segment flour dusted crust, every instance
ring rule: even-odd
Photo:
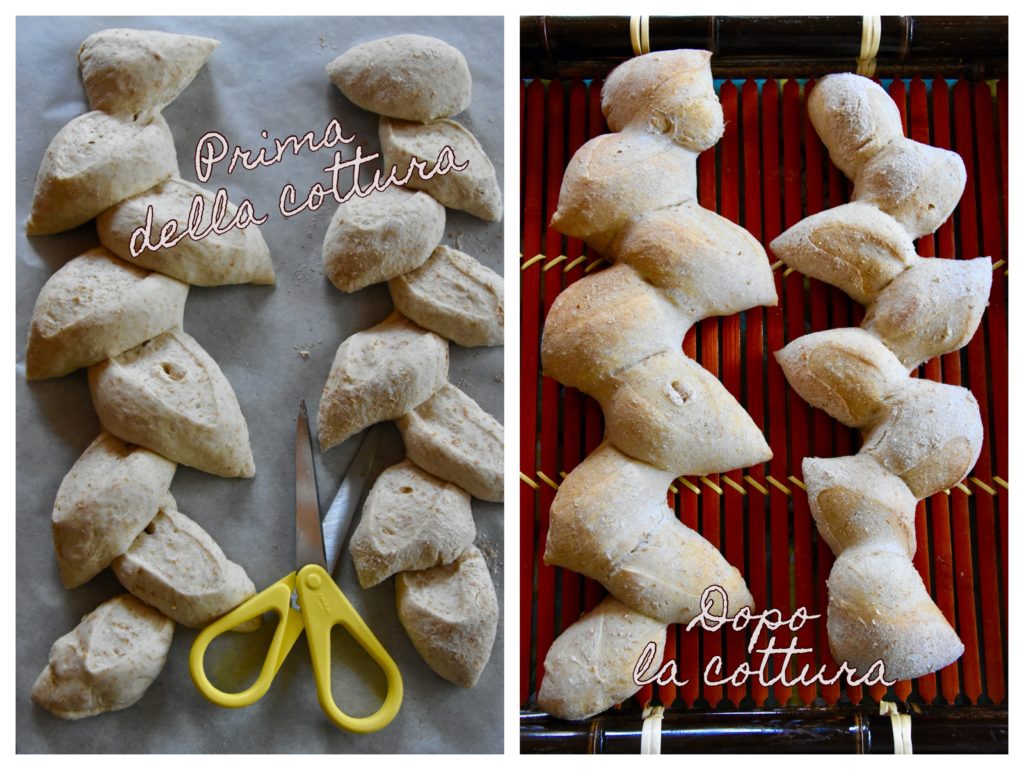
[[[596,137],[578,149],[566,169],[551,226],[568,236],[581,238],[613,265],[573,283],[558,295],[546,318],[541,353],[544,373],[597,399],[606,418],[605,441],[562,481],[552,506],[544,562],[576,570],[601,582],[615,598],[568,628],[549,650],[539,702],[558,718],[582,719],[636,693],[632,667],[647,640],[664,641],[666,623],[691,620],[708,585],[719,585],[727,592],[729,617],[754,602],[740,574],[713,545],[677,520],[665,503],[666,490],[676,476],[721,471],[766,461],[772,453],[754,422],[717,379],[683,354],[681,347],[688,330],[702,318],[776,303],[775,283],[765,251],[748,232],[696,204],[696,155],[720,139],[724,125],[706,51],[673,51],[637,56],[613,70],[602,87],[602,109],[614,133]]]
[[[252,477],[255,471],[246,422],[232,388],[217,364],[193,337],[176,328],[89,369],[89,380],[93,403],[104,429],[128,442],[147,447],[179,463],[225,477]]]
[[[430,258],[419,268],[398,276],[389,281],[389,289],[396,309],[420,325],[466,347],[500,345],[504,336],[504,285],[502,277],[463,252],[441,245],[436,248]]]
[[[455,162],[470,164],[462,171],[453,170],[424,179],[414,171],[405,187],[426,191],[446,207],[462,210],[487,221],[500,221],[502,217],[502,193],[497,181],[495,169],[474,135],[460,123],[446,119],[427,124],[398,120],[381,116],[379,134],[385,171],[396,166],[398,178],[404,177],[413,156],[426,164],[425,172],[429,174],[442,149],[448,146],[453,151]]]
[[[632,696],[638,689],[633,680],[635,668],[647,645],[653,642],[657,648],[648,668],[640,673],[650,679],[663,661],[667,626],[628,607],[612,597],[607,597],[554,641],[544,661],[544,676],[538,697],[538,706],[562,719],[579,720],[591,717]]]
[[[457,484],[474,496],[484,500],[501,502],[504,494],[504,454],[503,425],[487,413],[470,397],[450,383],[446,383],[428,399],[399,418],[397,422],[409,458],[422,468],[444,480]]]
[[[77,55],[90,108],[131,118],[152,115],[174,100],[193,80],[219,42],[214,39],[155,31],[114,28],[93,33],[83,43]]]
[[[876,661],[883,660],[886,680],[909,680],[945,667],[959,658],[964,653],[964,646],[943,614],[932,600],[918,572],[910,560],[885,548],[866,548],[843,551],[836,560],[828,579],[829,599],[827,626],[831,650],[835,660],[844,662],[863,676]]]
[[[204,214],[200,222],[200,229],[204,230],[210,225],[213,214],[214,195],[203,188],[178,178],[171,178],[104,211],[97,217],[97,228],[101,242],[112,252],[124,260],[198,286],[214,286],[245,283],[274,284],[276,279],[269,251],[258,225],[251,225],[241,230],[233,228],[222,234],[211,234],[199,240],[186,237],[173,246],[143,251],[137,256],[131,256],[130,245],[133,232],[145,222],[147,209],[152,207],[154,240],[168,221],[178,222],[177,232],[187,229],[192,202],[199,195],[204,201]],[[235,217],[237,207],[229,203],[225,210],[225,222]]]
[[[193,628],[203,627],[255,594],[255,587],[243,568],[227,558],[217,543],[196,523],[170,505],[165,505],[119,558],[113,562],[113,571],[123,586],[135,596],[181,624]]]
[[[851,427],[867,427],[877,422],[886,408],[886,404],[905,387],[906,370],[896,356],[874,334],[859,328],[828,329],[799,337],[774,354],[793,389],[812,406],[822,409],[834,418]]]
[[[46,235],[70,229],[83,224],[120,201],[147,190],[167,178],[178,175],[178,167],[172,134],[164,118],[159,113],[147,121],[120,117],[94,110],[72,119],[51,141],[38,171],[31,213],[26,227],[28,235]]]
[[[810,117],[834,161],[854,182],[854,202],[807,218],[777,238],[771,247],[788,265],[833,284],[868,307],[861,328],[821,332],[794,340],[776,355],[788,379],[803,398],[863,432],[864,442],[858,455],[832,459],[804,458],[803,476],[814,521],[836,556],[829,578],[828,633],[833,657],[863,674],[881,660],[887,680],[911,679],[946,667],[965,650],[946,617],[933,602],[912,561],[916,548],[914,520],[917,501],[959,483],[976,463],[984,438],[978,403],[968,389],[907,375],[924,361],[966,346],[980,323],[992,282],[990,258],[965,261],[918,257],[912,240],[937,229],[956,207],[966,180],[963,161],[954,153],[905,139],[897,106],[879,85],[857,75],[830,75],[817,83],[809,99]]]
[[[34,309],[25,354],[27,380],[62,376],[78,368],[88,366],[120,353],[181,324],[188,291],[187,285],[168,277],[140,269],[118,259],[102,247],[90,250],[68,262],[50,277],[40,292]]]
[[[556,211],[550,224],[564,234],[582,239],[602,253],[614,237],[632,217],[651,211],[676,205],[694,197],[696,188],[696,155],[660,138],[641,132],[603,134],[588,141],[574,154],[564,174]]]
[[[37,678],[32,691],[32,700],[58,717],[73,720],[127,708],[139,700],[162,670],[173,636],[174,622],[134,597],[124,594],[109,600],[85,617],[76,628],[56,641],[50,649],[48,665]]]
[[[489,659],[496,633],[499,613],[496,592],[484,557],[475,546],[469,546],[454,563],[421,571],[399,573],[396,582],[396,598],[399,618],[418,652],[436,673],[454,684],[467,688],[475,684]]]
[[[325,272],[333,284],[342,291],[353,292],[370,285],[391,279],[418,268],[428,259],[443,237],[446,218],[444,207],[429,194],[393,186],[362,198],[355,196],[339,206],[332,218],[323,242],[323,260]]]
[[[986,257],[968,260],[922,259],[892,281],[876,298],[870,307],[863,322],[863,328],[886,342],[907,369],[913,369],[936,356],[965,346],[974,336],[988,303],[992,280],[991,259]]]
[[[466,59],[459,50],[439,39],[422,35],[404,34],[380,39],[358,45],[348,50],[327,65],[327,72],[333,82],[347,98],[361,108],[387,116],[425,123],[457,114],[469,106],[472,87],[471,77]]]
[[[703,537],[682,524],[664,501],[673,474],[631,459],[606,441],[564,480],[552,505],[544,559],[546,564],[568,568],[601,582],[614,596],[634,609],[665,623],[686,623],[699,613],[701,594],[708,585],[719,584],[728,596],[730,617],[742,607],[753,607],[753,600],[739,572]],[[716,598],[714,605],[716,614],[725,610]]]
[[[771,244],[772,252],[794,269],[838,287],[858,302],[869,303],[898,275],[920,260],[915,251],[912,238],[892,217],[875,207],[863,202],[851,202],[807,217],[777,237]]]
[[[381,472],[365,501],[358,526],[350,539],[350,551],[360,584],[366,589],[398,572],[422,570],[452,562],[474,543],[476,532],[468,494],[459,487],[435,477],[406,460]]]
[[[66,588],[73,588],[90,580],[130,546],[135,538],[155,516],[165,498],[176,469],[175,463],[143,447],[129,445],[109,433],[101,432],[66,474],[57,493],[52,515],[53,538],[61,580]]]
[[[711,52],[700,50],[677,50],[658,52],[633,58],[616,67],[606,80],[601,90],[601,107],[612,132],[640,132],[666,138],[686,149],[699,153],[715,145],[724,134],[723,113],[715,93],[710,66]]]
[[[414,324],[396,311],[378,325],[349,337],[339,347],[323,390],[318,413],[318,434],[321,450],[325,451],[365,428],[382,421],[396,419],[423,402],[447,382],[448,368],[448,348],[446,340]]]

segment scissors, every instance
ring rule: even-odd
[[[401,675],[394,662],[331,577],[348,527],[359,503],[371,467],[379,435],[375,428],[367,434],[350,466],[337,495],[321,525],[311,439],[305,402],[300,403],[296,436],[296,561],[297,569],[202,630],[192,646],[189,663],[193,683],[206,698],[220,706],[236,708],[254,704],[268,691],[270,684],[300,635],[305,631],[313,667],[320,706],[335,725],[350,732],[371,733],[386,727],[397,714],[404,696]],[[205,675],[204,658],[208,646],[216,637],[270,610],[280,618],[258,678],[247,690],[229,694],[216,688]],[[331,690],[331,629],[340,624],[364,649],[385,674],[387,686],[384,702],[375,714],[364,717],[352,717],[336,706]]]

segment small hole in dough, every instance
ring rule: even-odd
[[[413,492],[412,488],[408,486],[404,486],[399,489],[400,492],[404,494],[408,494]]]
[[[156,526],[155,521],[151,521],[145,528],[145,532],[150,535],[155,534],[156,530]]]
[[[679,381],[677,380],[672,382],[672,388],[681,398],[684,403],[692,397],[692,392],[684,385]]]
[[[177,381],[181,381],[185,378],[186,374],[185,370],[176,364],[169,362],[165,362],[161,364],[161,368],[166,375],[172,380]]]

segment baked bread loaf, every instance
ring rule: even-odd
[[[378,325],[349,337],[339,347],[323,390],[318,413],[318,434],[321,450],[325,451],[365,428],[379,422],[398,418],[423,402],[447,382],[448,370],[448,346],[444,339],[422,328],[395,312]]]
[[[427,193],[409,190],[403,187],[390,187],[382,191],[376,191],[364,198],[354,197],[338,207],[327,230],[323,245],[323,259],[325,272],[333,284],[342,291],[352,292],[373,284],[388,280],[420,267],[430,256],[444,234],[445,208]]]
[[[145,221],[147,209],[152,206],[153,215],[152,233],[159,233],[170,220],[178,222],[178,233],[186,229],[194,199],[200,195],[204,201],[204,213],[199,222],[202,229],[209,227],[213,215],[214,195],[203,188],[178,178],[171,178],[106,210],[97,217],[97,228],[101,243],[112,252],[123,259],[193,285],[208,286],[249,283],[274,285],[276,279],[269,251],[258,226],[250,225],[241,230],[233,228],[222,234],[213,233],[199,240],[186,237],[173,246],[164,247],[155,251],[147,250],[133,257],[130,250],[132,234]],[[229,202],[223,215],[230,220],[235,216],[238,208]]]
[[[51,141],[38,171],[31,213],[26,226],[28,235],[48,235],[79,226],[120,201],[142,192],[179,173],[173,138],[166,121],[158,114],[146,121],[111,115],[94,110],[72,119]]]
[[[459,50],[439,39],[421,35],[405,34],[380,39],[358,45],[348,50],[327,65],[327,72],[332,81],[347,98],[361,108],[386,116],[425,123],[457,114],[468,107],[471,99],[471,77],[465,57]]]
[[[89,369],[89,382],[93,403],[104,429],[125,441],[149,448],[176,462],[220,476],[251,478],[255,471],[246,422],[231,386],[216,363],[194,339],[179,328],[165,333],[126,352],[95,365]]]
[[[123,594],[105,602],[84,618],[76,628],[56,641],[50,649],[48,665],[37,678],[32,691],[32,700],[58,717],[73,720],[127,708],[139,700],[162,670],[173,636],[174,622],[132,596]]]
[[[502,197],[494,167],[474,135],[460,123],[452,120],[441,120],[426,124],[400,120],[381,116],[379,134],[385,172],[395,166],[397,178],[402,179],[410,169],[410,163],[413,157],[424,163],[424,178],[413,170],[405,187],[427,192],[445,206],[465,211],[479,218],[490,221],[502,221]],[[452,170],[444,174],[432,174],[439,155],[444,148],[450,149],[456,163],[468,162],[468,167],[459,171]]]
[[[170,499],[121,556],[113,562],[113,571],[123,586],[132,594],[186,627],[197,628],[207,625],[255,594],[255,587],[243,568],[227,558],[217,543],[196,523],[176,510]],[[254,630],[260,625],[257,617],[252,625],[239,626],[234,630]]]
[[[65,588],[74,588],[90,580],[127,549],[154,517],[165,499],[176,469],[175,463],[143,447],[129,445],[109,433],[101,432],[74,464],[62,481],[55,500],[52,516],[53,537],[60,575]]]
[[[50,277],[42,288],[35,304],[25,353],[26,377],[30,380],[61,376],[81,367],[89,366],[134,347],[181,324],[189,286],[172,278],[138,268],[115,257],[104,248],[94,248],[69,261]]]
[[[835,163],[854,181],[854,202],[808,217],[772,242],[774,253],[792,267],[837,286],[868,308],[861,329],[828,330],[796,339],[776,354],[790,384],[805,400],[864,433],[859,455],[832,459],[804,458],[802,470],[813,517],[836,558],[829,580],[828,631],[833,657],[862,673],[881,659],[887,679],[912,679],[942,668],[959,658],[964,648],[948,621],[932,601],[911,560],[915,554],[914,519],[916,501],[951,487],[965,477],[978,458],[984,436],[977,402],[967,389],[907,376],[923,362],[966,345],[979,325],[991,286],[991,259],[963,261],[918,257],[912,241],[936,229],[952,213],[967,180],[962,160],[954,153],[904,139],[898,108],[880,86],[862,76],[830,75],[818,83],[807,100],[811,119]]]
[[[454,563],[420,571],[399,573],[396,582],[396,596],[398,615],[415,648],[436,673],[454,684],[467,688],[475,684],[489,659],[497,628],[499,611],[497,598],[485,558],[475,546],[469,546]]]
[[[430,397],[398,418],[396,423],[401,433],[408,457],[419,466],[442,479],[458,484],[475,497],[496,502],[503,501],[504,483],[503,425],[482,409],[471,397],[449,383],[445,383]]]
[[[730,616],[754,603],[739,573],[711,544],[679,522],[666,505],[665,494],[675,476],[725,471],[767,461],[772,453],[754,423],[718,380],[682,354],[681,343],[688,329],[702,318],[776,303],[775,285],[766,254],[758,242],[740,228],[696,204],[696,157],[722,137],[722,110],[714,94],[708,51],[672,51],[638,57],[620,66],[605,80],[601,107],[615,133],[590,140],[573,156],[565,173],[552,226],[597,248],[615,266],[575,282],[558,296],[547,315],[541,351],[544,373],[599,400],[606,419],[605,442],[564,479],[552,504],[544,562],[574,570],[600,581],[617,600],[566,630],[549,651],[540,702],[555,716],[572,719],[591,715],[638,691],[631,672],[643,640],[664,639],[666,623],[690,621],[699,611],[700,596],[710,584],[722,586],[728,595]],[[593,675],[595,665],[610,665],[607,681]],[[606,640],[605,612],[613,631]]]
[[[369,588],[398,572],[422,570],[452,562],[473,544],[477,532],[472,516],[469,496],[465,491],[422,470],[408,459],[383,471],[377,479],[363,506],[359,523],[350,540],[350,553],[362,588]]]
[[[633,679],[636,666],[648,644],[656,644],[656,652],[649,666],[640,672],[649,678],[661,665],[664,656],[667,625],[632,609],[611,597],[606,597],[600,604],[570,627],[553,642],[544,661],[544,675],[538,697],[538,706],[563,719],[578,720],[587,719],[632,696],[638,688]]]
[[[77,55],[83,83],[91,108],[133,119],[146,118],[158,112],[175,99],[193,80],[219,42],[214,39],[156,31],[112,28],[91,34],[83,43]]]
[[[428,260],[421,267],[390,279],[388,286],[396,309],[415,322],[465,347],[501,345],[503,341],[504,329],[504,285],[502,277],[470,256],[442,244],[436,248]]]

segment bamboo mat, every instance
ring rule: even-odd
[[[938,673],[893,685],[890,697],[922,703],[1006,704],[1008,451],[1007,394],[1007,156],[1008,84],[916,79],[883,83],[900,108],[910,138],[959,152],[967,165],[967,186],[957,211],[936,233],[917,242],[920,255],[947,258],[991,256],[996,265],[989,307],[972,342],[962,350],[928,362],[916,375],[968,387],[978,400],[986,433],[980,459],[965,482],[918,504],[916,565],[934,599],[958,632],[967,650],[959,661]],[[700,322],[685,338],[683,350],[719,378],[764,431],[775,457],[762,466],[677,481],[667,500],[680,519],[717,546],[744,575],[759,608],[776,607],[785,613],[801,606],[823,617],[798,631],[800,647],[814,647],[796,665],[835,667],[828,650],[825,621],[831,552],[816,532],[800,477],[802,457],[849,455],[859,448],[859,436],[807,404],[791,390],[771,353],[810,331],[859,325],[864,309],[835,288],[786,269],[770,252],[780,301],[778,306]],[[521,84],[522,297],[521,472],[521,706],[534,707],[546,653],[556,636],[605,595],[599,583],[542,563],[550,506],[560,480],[600,443],[604,425],[597,402],[540,374],[540,338],[545,315],[558,294],[571,283],[607,265],[596,253],[548,228],[567,161],[584,140],[607,131],[600,109],[600,81],[534,81]],[[745,80],[716,82],[726,121],[725,137],[698,161],[699,202],[746,228],[765,244],[804,217],[849,200],[850,184],[831,162],[807,117],[803,101],[814,82]],[[713,707],[853,703],[883,698],[886,688],[808,687],[704,687],[701,674],[710,657],[723,654],[726,673],[748,659],[745,635],[735,632],[688,631],[670,626],[665,659],[675,657],[686,686],[646,686],[634,699],[641,705]],[[790,638],[780,631],[775,646],[786,647]]]

